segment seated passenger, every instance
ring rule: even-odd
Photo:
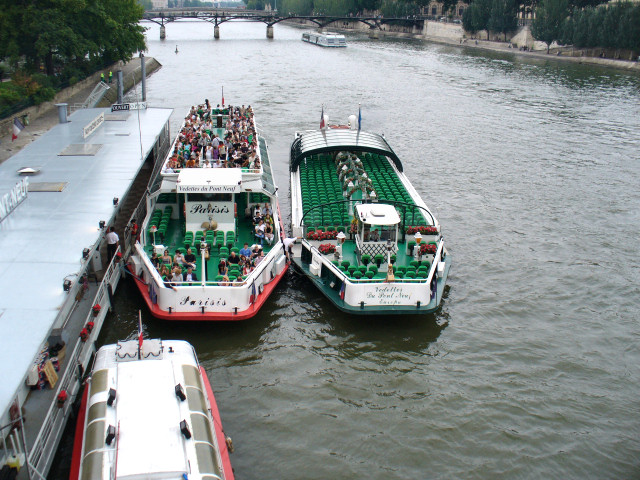
[[[190,247],[187,249],[187,253],[184,257],[184,263],[193,268],[195,268],[196,264],[196,258],[195,254],[193,254],[192,250]]]
[[[224,259],[220,259],[220,261],[218,265],[218,275],[227,275],[228,270],[228,266],[226,261]]]
[[[239,251],[240,256],[249,257],[250,257],[251,253],[248,243],[244,243],[244,247]]]
[[[169,254],[169,251],[165,249],[164,254],[161,258],[162,263],[169,265],[172,264],[172,258]]]
[[[231,264],[239,265],[240,261],[240,257],[237,255],[235,251],[233,251],[230,254],[229,258],[228,256],[228,262],[231,266]]]
[[[195,273],[191,267],[190,267],[186,270],[188,271],[183,274],[183,281],[188,282],[194,281],[198,281],[197,275]]]
[[[375,230],[372,230],[369,236],[369,240],[374,242],[378,242],[380,239],[379,233],[377,229],[373,229]]]
[[[272,224],[267,223],[265,229],[265,239],[268,243],[270,245],[272,244],[274,240],[274,236],[273,229],[271,225]]]
[[[263,220],[261,219],[260,218],[258,225],[256,225],[255,230],[255,237],[260,240],[260,245],[263,245],[263,242],[265,238],[265,231],[266,227]]]
[[[185,258],[182,253],[178,250],[175,255],[174,258],[174,263],[181,266],[182,265],[185,263]]]

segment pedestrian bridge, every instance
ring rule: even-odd
[[[267,24],[266,38],[273,38],[273,25],[286,20],[305,20],[316,24],[320,30],[336,22],[360,22],[368,26],[370,38],[376,38],[383,25],[422,26],[425,19],[421,17],[389,18],[378,16],[333,16],[319,15],[307,16],[285,15],[272,11],[264,11],[237,9],[226,9],[210,7],[192,8],[176,8],[145,11],[142,19],[160,25],[160,39],[164,39],[166,35],[166,24],[177,20],[186,19],[202,20],[214,24],[214,38],[220,39],[220,25],[230,21],[242,21],[261,22]]]

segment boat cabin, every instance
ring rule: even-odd
[[[394,255],[398,249],[398,229],[400,222],[400,218],[396,209],[393,205],[385,204],[372,203],[356,205],[354,211],[358,226],[356,236],[356,243],[358,251],[361,255],[369,255],[372,257],[379,254],[386,255],[389,250]]]
[[[241,192],[242,182],[242,172],[238,169],[184,169],[179,173],[176,185],[176,193],[184,194],[185,216],[186,231],[196,231],[206,229],[229,231],[235,231],[235,194]]]

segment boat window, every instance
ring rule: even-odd
[[[106,417],[106,402],[98,402],[90,406],[87,417],[87,424],[97,419],[101,419]]]
[[[221,473],[220,468],[215,460],[215,452],[212,446],[208,444],[204,443],[195,443],[196,450],[198,469],[200,473],[212,473],[219,476]]]
[[[384,226],[375,225],[363,224],[364,227],[363,232],[363,240],[367,242],[370,241],[374,242],[378,242],[390,240],[395,243],[396,239],[396,225],[389,226],[383,225]]]
[[[82,473],[81,480],[92,480],[104,477],[103,476],[103,467],[105,456],[105,452],[95,452],[85,456],[85,457],[82,463]]]
[[[84,451],[89,453],[95,450],[98,450],[103,448],[105,444],[106,426],[106,421],[98,421],[88,425],[86,428]]]
[[[232,194],[228,193],[191,193],[187,195],[187,201],[192,202],[228,202],[232,201]]]
[[[202,384],[201,386],[200,376],[199,372],[197,368],[191,365],[183,365],[182,367],[185,383],[188,386],[192,386],[198,388],[202,391]]]
[[[93,373],[91,381],[90,394],[89,398],[91,398],[94,394],[105,391],[107,390],[108,378],[108,370],[104,369],[103,370],[99,370]]]
[[[212,444],[214,443],[210,426],[209,419],[201,414],[191,414],[191,423],[193,431],[193,436],[196,441],[202,441],[207,442]]]
[[[189,408],[192,411],[202,412],[205,413],[207,409],[206,403],[203,394],[199,389],[191,387],[187,387],[187,396]]]

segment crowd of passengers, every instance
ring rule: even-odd
[[[250,249],[249,244],[245,243],[243,249],[240,249],[237,255],[233,250],[227,259],[221,258],[218,267],[218,275],[222,275],[223,279],[220,285],[230,285],[232,281],[234,285],[244,284],[242,276],[247,275],[260,264],[264,257],[263,246],[264,241],[271,245],[274,239],[273,213],[269,204],[265,203],[263,207],[257,206],[253,209],[252,214],[255,236],[257,243]],[[151,258],[151,262],[158,271],[168,287],[185,282],[198,282],[196,271],[196,256],[192,249],[188,248],[185,256],[178,250],[172,259],[169,250],[165,250],[163,255],[159,256],[154,252]],[[241,274],[232,280],[228,276],[230,264],[238,265]]]
[[[238,286],[246,283],[242,277],[247,275],[259,265],[264,259],[264,252],[261,245],[256,244],[249,248],[249,244],[245,243],[243,248],[237,254],[233,250],[227,258],[220,258],[217,275],[223,276],[222,281],[218,284],[223,286],[230,285]],[[178,250],[172,259],[169,250],[165,250],[163,255],[159,256],[154,252],[151,258],[152,263],[158,271],[166,286],[174,286],[179,284],[199,281],[196,272],[196,257],[191,248],[188,248],[185,256]],[[230,265],[237,265],[240,274],[230,280],[229,273]]]
[[[214,131],[215,114],[222,111],[219,105],[213,110],[208,99],[198,107],[192,106],[179,133],[173,152],[165,167],[164,173],[171,173],[182,168],[242,168],[257,169],[261,168],[253,110],[251,106],[246,107],[243,105],[239,107],[228,106],[229,113],[225,126],[225,131],[222,139]]]

